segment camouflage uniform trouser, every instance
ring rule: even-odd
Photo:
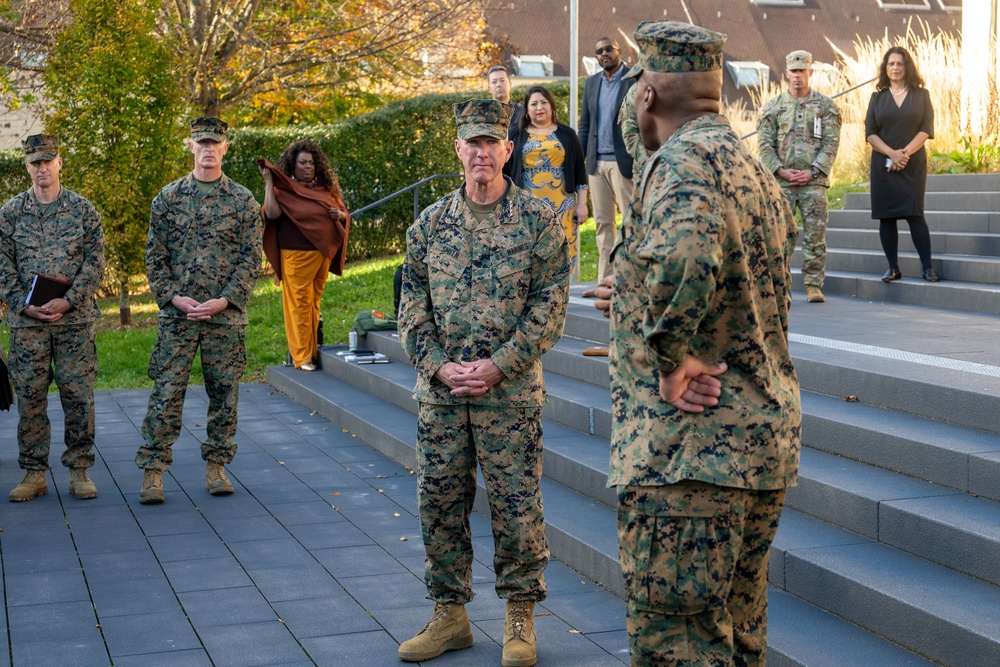
[[[672,485],[647,487],[635,486],[619,487],[618,516],[620,558],[627,594],[627,626],[632,666],[636,667],[764,666],[767,643],[767,571],[770,548],[780,517],[786,491],[756,491],[730,488],[689,480]]]
[[[148,375],[155,382],[141,430],[145,444],[137,452],[136,463],[139,468],[168,471],[173,459],[171,447],[180,436],[184,399],[192,365],[199,348],[205,387],[209,400],[207,427],[207,441],[200,446],[203,460],[227,464],[233,460],[237,448],[234,438],[236,432],[239,385],[246,363],[245,326],[233,326],[161,317],[156,344],[150,359]]]
[[[65,417],[65,450],[62,456],[62,464],[67,467],[89,468],[94,465],[95,457],[93,450],[95,435],[94,387],[98,364],[93,323],[61,326],[57,325],[12,328],[10,334],[9,370],[16,395],[19,417],[17,434],[19,451],[18,462],[22,469],[47,470],[51,436],[51,426],[47,413],[49,384],[55,379]]]
[[[797,205],[803,217],[803,235],[801,244],[804,258],[802,268],[802,273],[805,285],[823,286],[827,251],[826,242],[826,233],[828,218],[827,189],[822,186],[811,186],[783,187],[788,204],[794,214]]]
[[[542,470],[542,433],[539,408],[485,407],[462,405],[447,406],[420,403],[417,438],[418,505],[426,556],[425,570],[428,598],[438,602],[467,603],[473,599],[472,578],[473,551],[469,518],[475,500],[477,459],[482,470],[490,506],[495,552],[496,592],[501,599],[541,601],[547,591],[543,573],[550,557],[545,535],[542,500],[539,484]]]

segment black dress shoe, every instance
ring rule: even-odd
[[[922,275],[924,280],[930,282],[936,282],[940,281],[940,277],[938,276],[933,268],[924,269]]]
[[[890,267],[884,274],[882,277],[882,281],[887,283],[893,281],[901,279],[902,275],[898,267]],[[925,275],[926,278],[926,272]]]

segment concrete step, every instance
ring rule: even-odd
[[[928,226],[932,229],[938,231],[973,233],[1000,233],[1000,213],[989,211],[935,211],[927,215]],[[880,222],[871,218],[870,209],[844,209],[829,211],[828,228],[878,229]],[[909,229],[904,220],[898,224],[904,230]]]
[[[812,449],[848,458],[966,493],[970,492],[1000,502],[1000,485],[985,485],[983,480],[1000,479],[1000,461],[989,460],[987,456],[1000,457],[1000,438],[997,434],[882,408],[860,402],[802,390],[803,429],[803,442]],[[824,372],[814,368],[803,368],[800,372],[809,380]]]
[[[1000,234],[963,232],[948,232],[931,228],[930,234],[931,238],[932,255],[949,254],[995,257],[1000,256]],[[882,250],[877,227],[864,229],[828,228],[826,238],[828,246],[845,249]],[[908,227],[905,223],[899,226],[898,247],[901,251],[915,251],[909,232]]]
[[[858,626],[808,603],[772,585],[768,594],[768,644],[767,667],[933,667],[938,664],[921,657],[895,644],[864,630]]]
[[[579,459],[592,458],[596,467],[599,456],[593,447],[597,440],[563,432],[543,422],[546,433],[544,475],[542,490],[546,511],[546,534],[552,554],[568,565],[623,597],[624,590],[617,558],[617,536],[615,511],[605,503],[577,492],[555,481],[553,475],[558,476],[560,467],[567,468],[566,462],[554,463],[560,452],[573,452],[575,473],[583,466]],[[307,373],[286,367],[269,367],[268,382],[288,396],[356,434],[363,441],[402,465],[413,468],[415,463],[416,416],[408,410],[359,390],[358,385],[366,382],[349,383],[334,376],[338,363],[360,375],[376,375],[393,366],[402,368],[403,364],[385,364],[370,366],[358,366],[338,360],[327,366],[327,372]],[[489,508],[481,476],[478,481],[481,493],[477,494],[475,509],[489,517]],[[605,443],[604,470],[595,469],[590,478],[600,477],[602,485],[607,475],[607,460]],[[606,489],[595,490],[591,482],[591,492],[607,501],[610,491]],[[585,456],[579,456],[580,448],[588,448]]]
[[[863,403],[996,434],[1000,429],[996,416],[1000,411],[1000,376],[996,367],[970,363],[946,357],[940,357],[797,334],[791,334],[790,347],[802,389],[841,398],[851,397]]]
[[[1000,588],[792,510],[787,510],[783,515],[771,556],[769,578],[772,584],[809,603],[885,638],[934,662],[955,667],[977,667],[1000,664]]]
[[[995,566],[1000,560],[1000,504],[992,500],[972,497],[958,491],[806,447],[803,449],[799,485],[788,490],[787,506],[874,540],[994,584],[1000,584],[1000,570]]]
[[[804,447],[799,486],[789,491],[789,506],[879,541],[881,513],[892,511],[909,518],[913,513],[886,505],[891,501],[956,496],[968,489],[968,447],[957,446],[958,453],[943,449],[944,445],[928,444],[924,430],[935,436],[951,435],[953,440],[978,441],[977,451],[1000,451],[1000,436],[965,429],[905,415],[899,416],[912,434],[926,441],[921,444],[899,438],[899,448],[905,448],[904,466],[935,475],[935,466],[949,457],[953,465],[941,468],[950,486],[936,485],[892,471],[894,460],[884,469],[861,463],[886,463],[867,460],[872,447],[862,438],[873,431],[884,438],[893,429],[894,413],[807,392],[804,402],[806,414],[828,411],[835,417],[844,417],[841,402],[860,417],[855,418],[851,444],[856,460]],[[550,414],[545,424],[546,440],[545,471],[548,478],[608,507],[615,505],[614,493],[606,487],[610,430],[610,404],[606,434],[586,435],[580,424],[564,426],[568,413],[595,409],[592,405],[578,403],[578,398],[590,394],[591,387],[582,381],[547,372],[547,383],[568,405],[554,412],[562,423],[552,423]],[[960,519],[938,530],[948,537],[942,546],[928,551],[924,535],[931,530],[916,516],[908,519],[911,530],[896,530],[892,545],[927,558],[941,559],[961,570],[964,563],[973,563],[971,574],[1000,584],[1000,571],[992,574],[973,564],[981,560],[1000,560],[1000,547],[990,535],[1000,535],[1000,509],[986,501],[978,522],[968,527]],[[358,366],[323,351],[323,371],[359,389],[381,397],[400,408],[415,414],[416,403],[410,395],[417,373],[406,363]],[[808,419],[803,430],[804,444],[811,444]],[[817,438],[829,443],[830,435],[817,428]],[[996,528],[990,528],[990,511],[995,515]],[[389,346],[399,344],[390,338],[383,338]],[[948,505],[942,501],[937,506],[945,512]],[[917,427],[916,422],[927,422],[926,428]],[[823,419],[811,422],[821,426]]]
[[[1000,314],[1000,285],[950,280],[946,280],[936,283],[929,283],[918,277],[905,277],[901,280],[888,283],[880,281],[884,270],[874,273],[860,273],[832,270],[827,270],[823,289],[825,294],[839,295],[892,304],[909,304],[949,310],[961,310],[994,315]],[[799,267],[792,267],[793,290],[804,292],[804,285]]]
[[[1000,191],[1000,174],[939,174],[929,175],[927,179],[927,192],[995,192]]]
[[[599,387],[610,391],[610,378],[608,357],[591,357],[582,355],[584,349],[595,346],[595,342],[578,338],[565,334],[560,341],[542,357],[543,368],[547,376],[553,373]]]
[[[933,254],[933,265],[942,280],[1000,285],[1000,257],[939,254]],[[828,247],[826,269],[830,271],[875,274],[880,277],[888,267],[885,257],[881,250],[865,250]],[[899,267],[904,276],[919,278],[922,274],[922,265],[916,252],[899,252]],[[800,268],[803,262],[801,247],[797,247],[793,256],[793,266]]]
[[[837,547],[870,547],[874,541],[788,509],[780,527],[772,561],[771,582],[803,600],[779,595],[771,613],[780,616],[790,608],[803,615],[792,627],[788,615],[774,623],[771,633],[774,651],[774,664],[825,664],[821,662],[794,662],[797,658],[830,646],[829,641],[843,641],[890,661],[867,664],[925,664],[902,649],[851,624],[859,624],[858,614],[871,614],[876,619],[898,614],[921,621],[934,649],[949,664],[975,664],[948,661],[961,655],[959,645],[975,639],[982,655],[993,656],[996,650],[974,613],[959,624],[953,604],[939,602],[956,586],[962,589],[970,604],[992,610],[993,596],[986,584],[922,563],[918,558],[890,550],[875,553],[889,553],[909,571],[915,569],[928,573],[921,582],[932,602],[924,605],[896,578],[883,579],[859,578],[856,570],[879,566],[879,560],[869,564],[864,554],[849,553],[838,558],[812,553]],[[551,479],[552,467],[549,457],[560,441],[577,450],[581,436],[560,433],[547,424],[545,475],[542,485],[546,506],[546,532],[553,555],[620,595],[624,594],[618,562],[614,511],[610,507]],[[268,381],[288,395],[338,423],[401,464],[413,467],[416,423],[414,414],[389,402],[369,396],[329,373],[306,373],[287,368],[271,368]],[[392,365],[357,366],[337,361],[358,375],[383,374]],[[893,641],[925,652],[924,646],[910,644],[908,633],[878,628]],[[860,603],[845,605],[838,592],[848,587]],[[478,494],[476,510],[487,512],[485,494]],[[847,621],[840,620],[812,606],[804,605],[820,604]],[[867,611],[872,604],[893,614]],[[937,585],[942,577],[949,590],[938,591]],[[826,585],[816,586],[810,583],[821,576]],[[941,515],[943,530],[950,519]],[[831,573],[824,565],[828,560],[834,569]],[[804,469],[812,468],[812,461],[805,461]],[[958,632],[963,641],[952,639]],[[326,370],[336,369],[331,361]],[[804,640],[811,633],[814,642]]]
[[[611,508],[615,503],[614,491],[606,487],[609,461],[609,448],[607,436],[588,435],[589,416],[582,424],[566,424],[566,413],[586,413],[586,408],[573,403],[571,410],[557,410],[548,405],[543,411],[543,427],[545,442],[544,464],[546,476]],[[358,365],[344,361],[329,350],[322,350],[323,371],[341,382],[352,385],[359,390],[383,399],[397,408],[416,416],[418,405],[411,395],[416,381],[416,372],[406,360],[384,364]],[[369,339],[379,347],[390,347],[399,343],[387,337],[369,334]],[[601,390],[582,383],[577,383],[586,389]],[[610,436],[610,423],[606,428]]]
[[[928,190],[925,195],[925,215],[930,221],[935,211],[995,211],[1000,210],[1000,191],[988,189],[977,191],[945,192]],[[857,192],[844,194],[843,209],[871,210],[870,203],[871,199],[870,192]]]

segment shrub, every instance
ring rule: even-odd
[[[23,151],[19,148],[0,151],[0,204],[27,189],[32,183],[25,167]]]

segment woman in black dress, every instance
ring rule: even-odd
[[[929,94],[910,54],[903,47],[889,48],[882,61],[877,85],[868,106],[865,128],[868,143],[872,146],[870,175],[872,218],[880,221],[880,241],[890,267],[882,277],[884,283],[902,278],[898,263],[898,243],[897,220],[904,217],[908,223],[912,239],[921,260],[923,279],[934,283],[940,279],[932,266],[929,228],[923,215],[927,164],[925,141],[933,137],[933,110]]]

